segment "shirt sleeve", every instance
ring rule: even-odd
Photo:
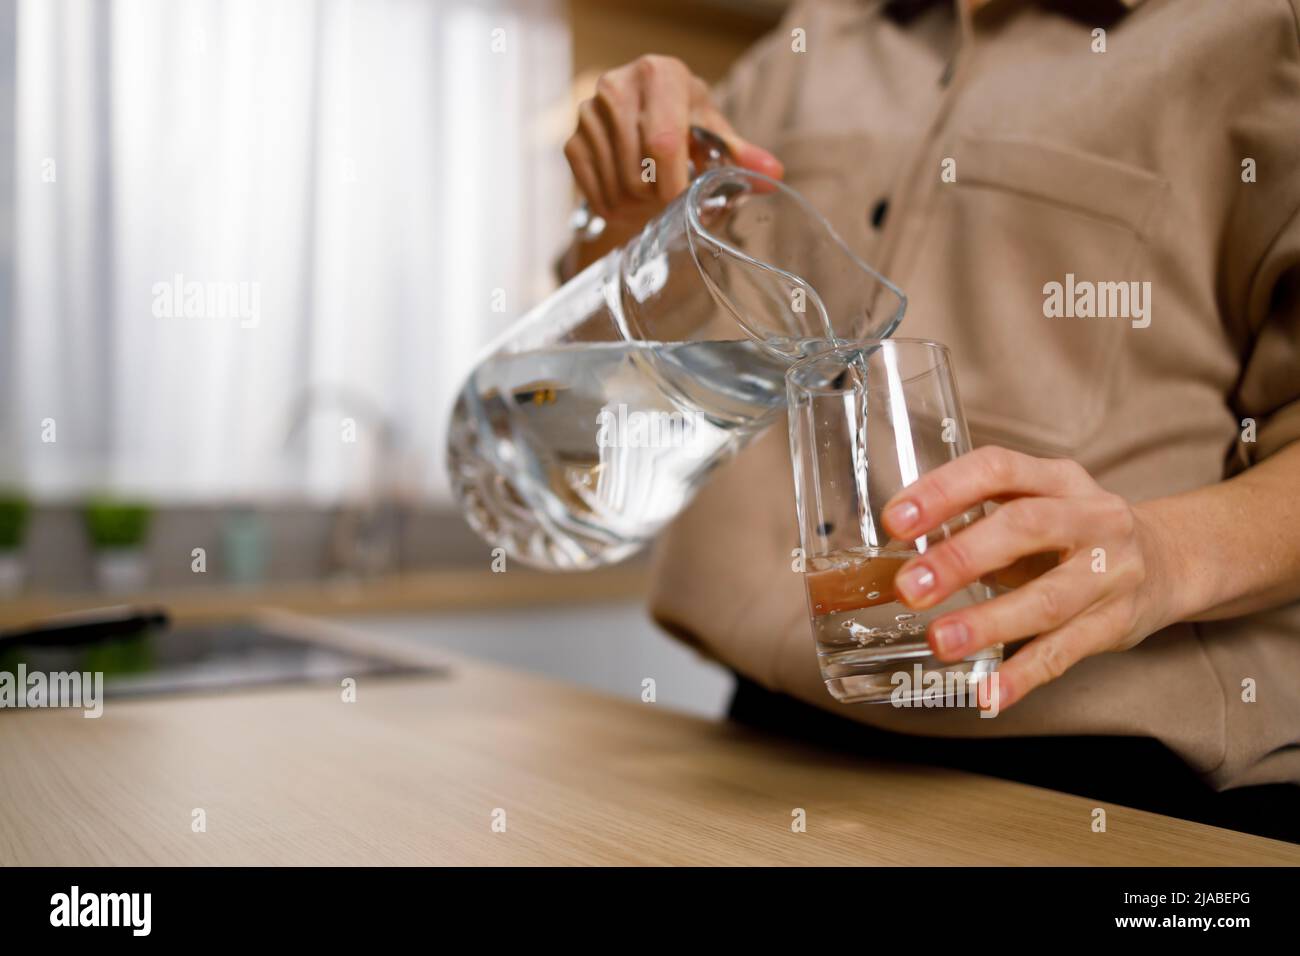
[[[1276,81],[1254,92],[1251,108],[1234,120],[1234,134],[1256,164],[1257,181],[1240,185],[1224,248],[1229,267],[1224,278],[1230,314],[1235,311],[1240,321],[1228,323],[1241,334],[1241,374],[1229,400],[1238,418],[1241,439],[1229,464],[1230,474],[1260,462],[1300,438],[1300,177],[1294,173],[1300,146],[1300,36],[1300,1],[1290,0],[1299,32],[1286,40],[1286,55],[1276,57]]]
[[[1252,282],[1247,306],[1248,322],[1253,331],[1232,405],[1239,416],[1243,437],[1234,471],[1258,463],[1292,442],[1300,440],[1300,210],[1296,211],[1267,250]]]

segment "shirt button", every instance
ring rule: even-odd
[[[882,228],[888,212],[889,206],[888,198],[880,198],[873,207],[870,213],[870,220],[872,227],[878,230]]]

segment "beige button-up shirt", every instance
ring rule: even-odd
[[[995,0],[977,9],[942,1],[826,0],[794,5],[780,28],[743,58],[722,89],[724,107],[742,135],[773,150],[785,163],[787,181],[826,213],[847,241],[910,296],[900,335],[939,339],[951,347],[973,438],[1036,455],[1075,457],[1106,488],[1137,502],[1214,483],[1300,438],[1300,50],[1297,0],[1134,0],[1122,4]],[[763,684],[857,721],[909,733],[956,736],[1100,734],[1158,737],[1217,787],[1300,780],[1300,604],[1229,621],[1173,626],[1128,652],[1092,656],[993,721],[963,709],[921,710],[835,703],[818,674],[802,582],[790,563],[798,538],[787,438],[782,421],[717,473],[656,549],[653,614],[666,629]],[[1075,281],[1151,283],[1146,317],[1073,318],[1045,316],[1044,286]]]

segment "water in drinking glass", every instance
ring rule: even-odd
[[[992,590],[981,582],[968,586],[933,608],[913,612],[897,598],[893,579],[903,564],[920,553],[916,551],[857,547],[811,558],[805,578],[819,663],[831,694],[848,698],[850,693],[840,694],[842,680],[877,670],[882,673],[909,669],[911,661],[928,659],[932,653],[925,639],[928,623],[947,613],[993,597]],[[966,661],[976,670],[975,662],[1000,659],[1001,645],[974,654]]]

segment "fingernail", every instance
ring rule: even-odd
[[[1000,710],[1012,701],[1010,682],[999,672],[994,672],[993,675],[996,679],[993,685],[994,699],[996,707]]]
[[[889,507],[883,516],[886,524],[898,532],[907,532],[919,519],[920,515],[918,506],[911,501],[905,500]]]
[[[948,621],[937,624],[932,630],[932,635],[935,647],[938,653],[943,656],[957,655],[963,649],[969,639],[969,628],[961,621]]]
[[[904,571],[896,577],[895,586],[903,595],[909,601],[918,599],[930,591],[935,586],[935,576],[929,568],[923,565],[918,565]]]

